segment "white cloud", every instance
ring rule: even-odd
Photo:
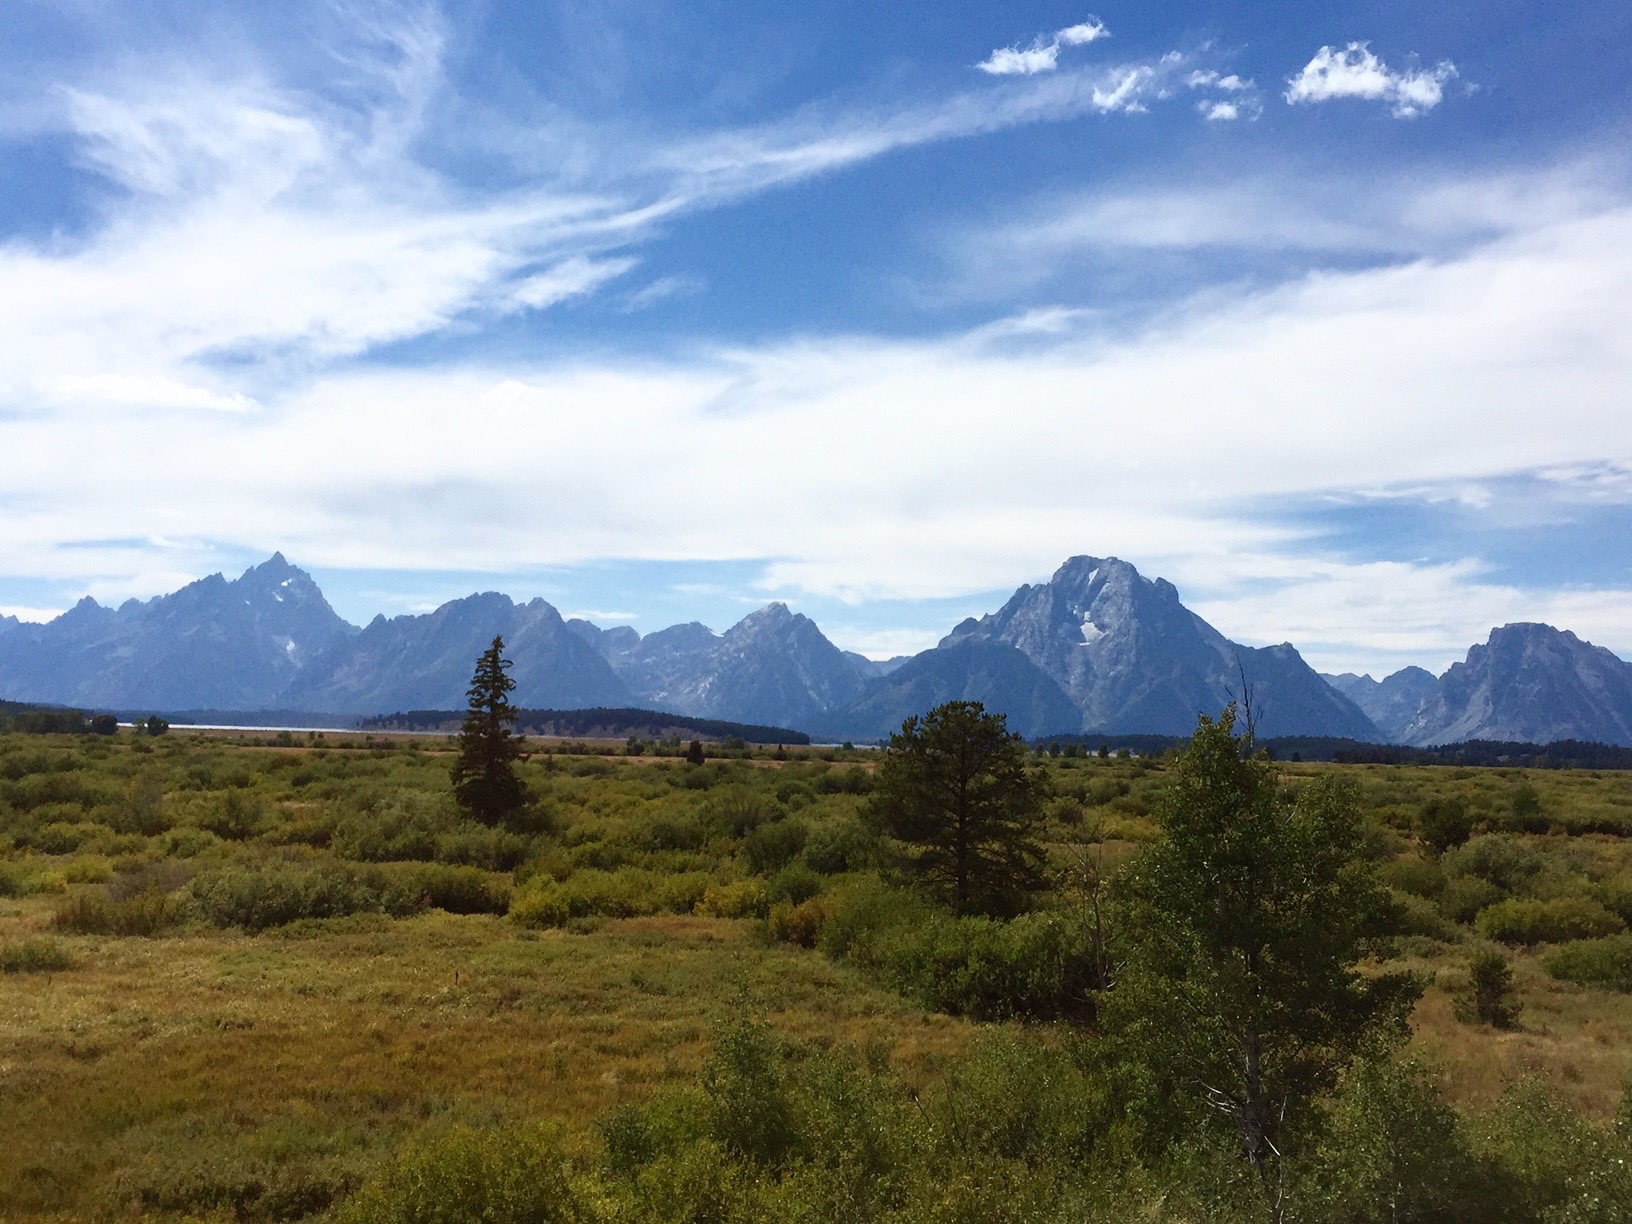
[[[1197,104],[1197,111],[1209,121],[1232,121],[1243,118],[1255,119],[1262,113],[1262,102],[1256,84],[1233,74],[1222,74],[1215,69],[1192,71],[1183,82],[1191,89],[1211,92],[1215,96],[1201,99]]]
[[[67,610],[62,608],[41,608],[22,606],[9,605],[0,607],[0,617],[11,617],[23,622],[42,623],[54,619]]]
[[[1528,612],[1461,571],[1375,588],[1367,604],[1361,583],[1307,586],[1299,599],[1253,605],[1228,590],[1247,575],[1308,570],[1307,545],[1287,529],[1232,517],[1229,507],[1334,491],[1480,483],[1510,472],[1632,466],[1623,399],[1632,350],[1619,307],[1632,293],[1632,208],[1624,207],[1502,238],[1454,258],[1316,277],[1193,312],[1116,343],[1041,330],[1023,354],[986,337],[922,342],[822,338],[664,362],[527,364],[321,374],[250,413],[192,413],[166,422],[163,447],[153,446],[154,417],[141,409],[108,409],[92,431],[65,415],[0,419],[0,550],[16,576],[160,569],[150,552],[55,548],[55,541],[101,539],[113,515],[130,534],[177,537],[206,523],[212,540],[267,541],[316,567],[497,571],[608,558],[715,560],[778,558],[765,580],[786,588],[858,600],[960,595],[1047,574],[1066,554],[1112,551],[1188,583],[1212,557],[1221,576],[1192,584],[1224,631],[1304,644],[1356,640],[1378,657],[1425,658],[1468,643],[1468,624]],[[1538,607],[1613,649],[1628,647],[1625,606],[1583,595],[1577,603]],[[1445,616],[1459,582],[1465,605]]]
[[[1482,563],[1472,560],[1443,564],[1400,562],[1359,563],[1265,554],[1230,558],[1224,566],[1179,559],[1172,574],[1189,606],[1231,638],[1258,646],[1290,639],[1317,670],[1369,672],[1376,678],[1405,665],[1419,665],[1437,674],[1464,658],[1470,645],[1484,642],[1493,627],[1520,621],[1539,621],[1563,627],[1625,656],[1632,656],[1632,627],[1626,614],[1632,590],[1580,588],[1549,592],[1526,591],[1491,579]],[[1186,578],[1196,580],[1187,594]]]
[[[1400,72],[1389,68],[1362,42],[1353,42],[1340,51],[1324,45],[1296,76],[1289,79],[1285,97],[1290,104],[1317,103],[1333,99],[1348,98],[1389,102],[1393,114],[1400,118],[1415,117],[1435,108],[1442,99],[1445,85],[1459,74],[1448,59],[1427,70],[1414,67]]]
[[[1046,40],[1040,36],[1025,48],[1016,46],[994,49],[988,58],[974,67],[991,75],[1031,75],[1057,69],[1058,54],[1062,47],[1084,45],[1108,36],[1109,30],[1095,18],[1058,30]]]
[[[122,374],[64,375],[46,380],[40,388],[45,399],[60,406],[124,407],[162,409],[191,409],[240,412],[260,407],[256,401],[240,393],[222,393],[196,386],[190,386],[162,376],[147,377]]]
[[[568,299],[590,293],[608,281],[622,275],[634,267],[639,261],[626,257],[595,260],[581,256],[575,256],[541,273],[529,276],[515,284],[513,293],[515,302],[533,309],[543,309]]]
[[[656,279],[629,294],[624,298],[623,309],[628,312],[639,311],[671,298],[692,296],[703,292],[707,286],[701,278],[690,276],[664,276]]]
[[[962,299],[1002,298],[1081,266],[1082,260],[1146,260],[1148,251],[1188,252],[1235,251],[1298,256],[1305,262],[1351,262],[1354,257],[1385,261],[1449,257],[1484,244],[1604,212],[1624,196],[1623,172],[1607,164],[1580,162],[1516,173],[1441,175],[1420,172],[1372,175],[1364,181],[1296,164],[1272,178],[1239,176],[1214,185],[1197,185],[1190,177],[1170,183],[1110,183],[1092,192],[1045,197],[1028,203],[1011,218],[948,234],[944,245],[951,273],[940,293]],[[1069,324],[1059,311],[1035,311],[1058,328]]]

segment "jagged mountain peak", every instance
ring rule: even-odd
[[[1455,664],[1440,678],[1403,734],[1405,742],[1424,746],[1475,738],[1546,743],[1566,738],[1632,745],[1632,665],[1570,632],[1537,622],[1519,622],[1492,629],[1486,644],[1471,647],[1465,660]]]
[[[728,632],[770,630],[785,628],[803,622],[810,623],[807,617],[793,612],[785,602],[776,601],[767,604],[744,617]]]
[[[1255,650],[1232,643],[1182,604],[1176,587],[1162,579],[1146,579],[1135,566],[1118,558],[1083,555],[1068,559],[1046,584],[1022,586],[998,612],[962,623],[939,644],[942,650],[967,642],[1003,643],[1017,648],[1080,708],[1083,731],[1187,733],[1193,728],[1197,713],[1219,710],[1239,687],[1241,671],[1265,700],[1264,734],[1275,734],[1283,727],[1364,738],[1377,734],[1372,724],[1351,702],[1325,685],[1289,645]]]

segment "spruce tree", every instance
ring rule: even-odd
[[[1041,828],[1042,783],[1027,767],[1027,749],[1019,736],[1009,733],[1003,714],[987,713],[980,702],[952,701],[906,721],[892,738],[876,773],[871,815],[877,827],[898,846],[906,873],[962,913],[1013,911],[1027,892],[1042,885],[1044,855],[1038,839]]]
[[[450,773],[456,800],[473,818],[487,825],[498,825],[526,809],[530,797],[514,766],[524,755],[519,737],[512,730],[518,714],[507,697],[516,684],[506,673],[511,663],[503,657],[503,639],[497,635],[488,649],[479,657],[468,693],[469,706],[458,741],[458,754]]]

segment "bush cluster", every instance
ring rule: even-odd
[[[1587,897],[1571,896],[1548,900],[1525,898],[1512,898],[1490,905],[1479,912],[1474,926],[1482,937],[1507,944],[1530,945],[1606,936],[1621,932],[1626,928],[1621,919],[1598,902]]]

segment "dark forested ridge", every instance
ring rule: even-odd
[[[743,743],[809,745],[810,736],[794,729],[689,717],[642,709],[601,707],[579,710],[518,709],[517,730],[524,734],[592,739],[619,739],[631,736],[658,741],[678,734],[709,740],[740,739]],[[459,728],[464,712],[449,710],[415,710],[366,719],[359,722],[359,729],[373,731],[450,732]]]

